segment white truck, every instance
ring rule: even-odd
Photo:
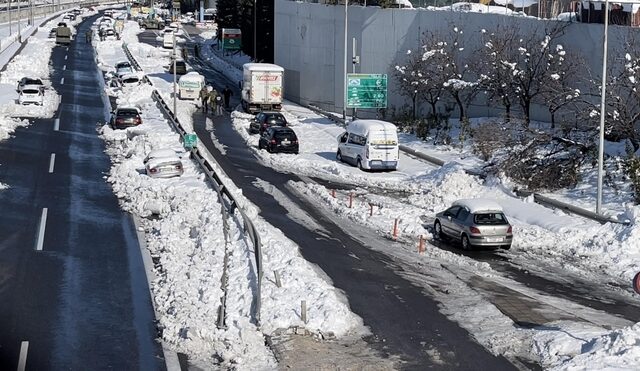
[[[243,108],[246,112],[253,113],[269,110],[280,110],[282,105],[283,93],[283,85],[284,69],[278,65],[263,63],[247,63],[243,65],[243,75],[241,97],[241,103]]]

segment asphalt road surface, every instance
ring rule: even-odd
[[[467,331],[462,329],[439,312],[438,303],[424,294],[422,288],[416,286],[396,273],[397,265],[385,255],[368,248],[366,243],[346,233],[332,220],[328,219],[294,194],[285,186],[288,181],[301,181],[296,175],[280,173],[259,164],[238,133],[233,129],[228,115],[215,118],[213,134],[225,147],[225,154],[220,153],[214,145],[205,126],[205,116],[198,112],[194,118],[195,130],[199,137],[237,186],[243,189],[243,194],[261,210],[260,215],[300,246],[303,256],[309,261],[318,265],[331,279],[334,285],[346,293],[352,310],[362,318],[374,334],[364,339],[381,354],[400,360],[399,364],[405,369],[445,369],[468,370],[477,369],[480,364],[486,369],[503,370],[514,369],[513,365],[504,358],[494,356],[474,340]],[[310,216],[323,230],[317,230],[292,218],[273,196],[254,184],[255,180],[262,180],[276,187]],[[203,71],[207,79],[220,91],[226,84],[235,89],[234,98],[241,96],[236,86],[225,80],[222,75],[211,70]],[[138,37],[143,42],[156,45],[155,34],[151,31],[146,31]],[[440,354],[436,359],[428,354]]]
[[[110,160],[104,153],[104,145],[96,131],[96,123],[104,120],[104,107],[92,48],[80,38],[69,47],[55,46],[51,59],[54,70],[51,77],[52,84],[63,98],[55,119],[34,119],[31,126],[17,130],[13,138],[0,143],[0,182],[10,186],[0,192],[0,316],[0,370],[16,370],[20,361],[26,362],[26,370],[99,369],[120,370],[156,370],[165,368],[161,346],[157,343],[153,311],[135,230],[130,216],[120,210],[117,199],[103,177],[110,169]],[[79,26],[78,34],[82,35],[95,17]]]

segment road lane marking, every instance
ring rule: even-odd
[[[63,70],[66,70],[67,67],[66,64],[63,66]]]
[[[60,119],[58,118],[56,118],[54,122],[54,131],[58,131],[59,129]]]
[[[26,367],[26,361],[28,349],[29,344],[28,341],[22,341],[20,350],[18,368],[17,366],[17,371],[24,371]]]
[[[64,78],[65,77],[61,78],[60,84],[63,85],[64,83]]]
[[[65,58],[63,59],[67,60],[68,56],[69,55],[65,55]]]
[[[49,173],[53,173],[54,169],[55,159],[55,153],[51,153],[49,168]]]
[[[40,223],[38,236],[36,250],[38,251],[42,251],[43,247],[44,238],[46,225],[46,222],[48,210],[47,208],[43,208]]]

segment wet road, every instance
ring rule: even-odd
[[[96,131],[96,123],[104,120],[104,110],[92,48],[78,39],[68,47],[56,46],[51,57],[53,69],[50,82],[63,98],[56,119],[34,119],[31,126],[17,130],[13,138],[0,143],[0,182],[10,186],[0,192],[0,336],[0,369],[16,370],[21,356],[26,359],[26,370],[75,369],[157,370],[165,368],[161,346],[157,342],[153,311],[135,230],[130,216],[120,210],[118,201],[103,177],[110,169],[110,161],[104,152],[104,145]],[[81,35],[89,24],[85,21],[77,31]]]

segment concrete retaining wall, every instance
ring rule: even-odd
[[[404,63],[407,50],[416,50],[420,45],[420,35],[427,30],[436,33],[448,32],[455,26],[465,31],[465,50],[471,51],[483,42],[481,29],[492,30],[498,25],[509,26],[514,25],[525,32],[535,32],[543,34],[545,26],[548,27],[559,21],[542,21],[538,19],[495,14],[470,13],[420,9],[382,9],[374,7],[348,6],[348,72],[352,71],[352,37],[357,39],[356,53],[361,56],[361,64],[357,66],[356,72],[389,74],[389,92],[388,107],[398,109],[411,103],[397,93],[397,85],[392,77],[395,67]],[[288,99],[305,104],[313,104],[323,109],[338,112],[343,110],[344,38],[344,6],[338,6],[282,0],[275,0],[275,63],[285,68],[285,95]],[[581,55],[595,75],[599,75],[601,70],[603,25],[593,24],[570,23],[560,41],[566,50]],[[609,57],[622,50],[623,40],[631,34],[638,36],[639,30],[618,26],[609,26]],[[500,113],[486,107],[479,99],[469,109],[472,117],[492,116]],[[533,107],[532,119],[548,121],[548,114],[544,107]],[[419,109],[425,114],[429,109],[424,103]],[[375,114],[369,110],[368,116]],[[466,62],[474,63],[471,58]]]

